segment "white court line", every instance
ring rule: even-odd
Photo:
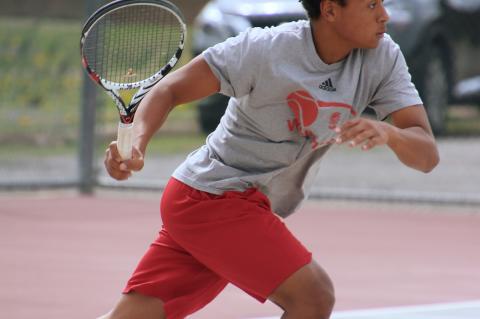
[[[415,306],[395,307],[347,311],[334,312],[331,319],[370,318],[373,316],[386,316],[406,314],[419,314],[423,313],[448,311],[459,310],[468,310],[469,308],[478,309],[478,314],[475,314],[475,319],[480,317],[480,300],[464,302],[452,303],[434,304]],[[250,318],[253,319],[279,319],[279,317],[259,317],[257,318]]]

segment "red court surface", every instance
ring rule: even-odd
[[[4,193],[0,195],[0,280],[2,287],[0,294],[1,317],[12,319],[45,319],[60,318],[79,319],[94,318],[108,311],[118,298],[125,282],[150,242],[154,239],[160,225],[157,195],[128,200],[110,192],[96,197],[80,197],[74,194],[50,194],[39,196]],[[460,302],[480,299],[480,208],[433,207],[408,205],[360,203],[352,202],[308,201],[299,212],[286,220],[287,225],[313,252],[315,257],[327,270],[335,283],[337,299],[336,311]],[[236,288],[229,285],[216,300],[191,318],[195,319],[220,318],[248,318],[278,316],[282,313],[270,303],[262,305]],[[136,193],[126,193],[131,197]]]

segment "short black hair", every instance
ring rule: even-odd
[[[320,4],[322,0],[298,0],[300,1],[307,12],[308,17],[313,20],[315,20],[319,18],[321,14],[320,8]],[[342,6],[346,5],[346,0],[332,0],[336,2],[337,2]]]

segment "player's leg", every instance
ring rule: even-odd
[[[311,263],[303,267],[292,275],[279,286],[269,298],[273,302],[281,307],[285,312],[281,319],[310,319],[329,319],[335,302],[333,284],[325,271],[313,260]]]
[[[132,292],[128,294],[123,295],[119,302],[111,312],[97,319],[131,319],[135,318],[150,319],[166,319],[163,307],[163,303],[160,299]]]
[[[162,203],[162,214],[166,227],[178,243],[198,260],[219,275],[262,302],[270,298],[286,311],[285,318],[308,319],[306,318],[325,319],[330,315],[334,301],[332,283],[324,271],[312,260],[311,253],[294,237],[281,220],[272,213],[267,197],[254,188],[244,192],[227,192],[222,195],[213,195],[196,190],[173,180],[171,189],[170,201]],[[179,194],[183,194],[181,198],[175,199]]]
[[[158,237],[151,245],[137,267],[124,290],[124,294],[115,308],[100,319],[160,319],[164,318],[173,319],[182,319],[204,307],[220,293],[226,285],[227,281],[205,267],[173,240],[165,229],[162,229]]]

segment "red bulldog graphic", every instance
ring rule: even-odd
[[[312,142],[312,148],[314,149],[320,145],[317,137],[310,128],[316,121],[322,108],[328,108],[331,113],[329,120],[328,127],[330,130],[334,130],[341,118],[341,114],[342,113],[330,110],[333,108],[341,108],[348,109],[351,115],[356,116],[356,112],[351,105],[339,102],[328,102],[315,100],[309,92],[305,90],[299,90],[289,94],[287,97],[287,101],[288,105],[294,114],[295,119],[288,121],[288,126],[290,131],[294,131],[295,129],[303,136],[310,138]]]

